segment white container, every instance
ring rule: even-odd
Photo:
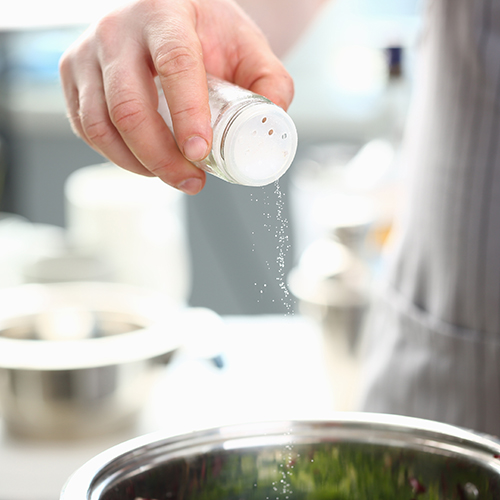
[[[186,304],[191,290],[191,269],[185,217],[185,195],[158,179],[139,176],[109,163],[81,168],[70,175],[66,182],[65,189],[68,238],[73,251],[84,255],[97,257],[109,265],[112,273],[111,281],[157,290],[167,295],[177,303]]]
[[[213,139],[212,149],[208,157],[199,162],[193,162],[196,166],[228,182],[250,186],[264,186],[277,180],[288,170],[295,156],[298,141],[296,128],[290,116],[281,108],[262,96],[212,76],[208,76],[209,101],[212,119]],[[160,89],[158,111],[172,131],[172,122],[165,97]]]

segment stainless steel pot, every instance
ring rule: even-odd
[[[33,284],[0,290],[0,413],[9,432],[32,437],[73,437],[98,435],[133,423],[146,397],[160,365],[166,363],[182,344],[184,334],[202,323],[208,329],[214,318],[209,310],[181,309],[171,304],[163,294],[119,284],[83,283]]]
[[[270,500],[337,499],[383,500],[402,499],[443,500],[500,499],[500,445],[496,440],[451,426],[424,420],[387,415],[342,412],[332,421],[296,421],[239,425],[195,432],[177,437],[154,435],[138,438],[117,446],[95,457],[74,473],[63,488],[60,500],[122,500],[197,499],[210,500],[249,499]]]

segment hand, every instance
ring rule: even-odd
[[[293,98],[293,84],[291,78],[271,49],[261,31],[233,0],[138,0],[114,11],[89,28],[64,54],[60,63],[61,78],[72,129],[93,148],[119,166],[142,175],[157,176],[165,182],[189,194],[196,194],[204,187],[205,173],[186,160],[198,161],[207,156],[211,147],[212,135],[206,78],[207,72],[264,95],[286,109]],[[158,75],[172,115],[175,140],[157,111],[158,95],[154,79]]]

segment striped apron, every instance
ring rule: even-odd
[[[405,169],[405,202],[397,220],[387,260],[388,272],[364,334],[364,357],[359,409],[429,418],[500,436],[500,0],[432,0],[427,4],[426,23],[421,35],[419,64],[416,74],[415,92],[404,141],[401,167]]]

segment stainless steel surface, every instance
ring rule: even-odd
[[[98,435],[132,423],[145,399],[160,363],[168,362],[173,353],[181,346],[183,335],[201,321],[205,324],[214,318],[209,312],[201,310],[183,310],[171,305],[165,295],[120,284],[83,283],[35,284],[0,290],[0,411],[9,432],[26,436],[51,438]]]
[[[289,284],[291,292],[298,298],[302,309],[309,315],[315,316],[325,324],[325,328],[329,329],[331,323],[336,324],[341,323],[349,336],[355,338],[359,329],[359,325],[368,302],[368,296],[369,276],[367,266],[351,249],[340,243],[334,238],[330,236],[315,241],[303,252],[298,264],[289,274]]]
[[[352,242],[350,248],[339,241],[332,229],[329,234],[312,242],[302,254],[297,265],[290,272],[288,278],[289,289],[298,300],[300,313],[314,320],[321,329],[323,336],[323,350],[334,397],[340,410],[353,410],[357,408],[357,386],[359,378],[359,341],[370,299],[370,274],[368,265],[355,249],[362,241]],[[349,378],[349,384],[338,384],[336,380]],[[360,230],[358,236],[364,232],[361,228],[364,222],[357,226]],[[356,233],[356,223],[351,228]]]
[[[62,491],[61,500],[122,500],[171,498],[175,499],[198,498],[222,500],[232,498],[311,499],[315,498],[408,499],[427,493],[422,498],[451,500],[500,498],[500,445],[496,440],[448,425],[413,418],[385,415],[341,412],[334,419],[327,421],[289,421],[229,426],[173,437],[155,434],[135,439],[107,450],[88,462],[71,476]]]
[[[138,421],[133,427],[124,431],[69,442],[60,440],[36,440],[16,439],[6,433],[0,420],[0,499],[5,500],[56,500],[69,476],[91,458],[115,445],[136,437],[160,431],[169,435],[183,435],[197,429],[218,427],[249,421],[331,418],[336,403],[326,395],[330,389],[322,362],[320,333],[313,322],[303,317],[278,315],[270,316],[248,315],[222,318],[223,328],[219,330],[219,347],[226,361],[222,370],[182,348],[162,370],[154,384],[146,404],[142,407]],[[200,328],[194,341],[197,347],[207,334],[206,328]],[[270,380],[280,380],[286,372],[286,383],[280,383],[279,396]],[[300,365],[300,370],[289,369]],[[211,346],[213,336],[209,334]]]

